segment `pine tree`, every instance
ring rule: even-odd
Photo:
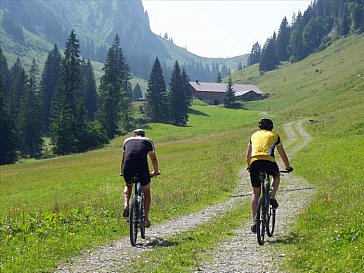
[[[3,81],[2,85],[3,83],[4,90],[9,90],[10,84],[10,70],[9,72],[7,61],[3,53],[1,46],[0,47],[0,74],[2,77]],[[5,95],[4,93],[4,98],[2,99],[5,99]]]
[[[219,72],[218,71],[217,80],[216,78],[216,83],[221,83],[222,81],[221,73]]]
[[[11,120],[10,115],[6,106],[5,99],[5,92],[6,94],[2,73],[0,73],[0,165],[9,164],[15,163],[16,159],[16,155],[17,143],[16,134],[14,124]]]
[[[79,42],[74,31],[72,30],[66,44],[65,56],[62,65],[62,71],[61,84],[58,85],[57,96],[53,99],[59,103],[55,110],[59,111],[53,111],[54,116],[53,118],[51,138],[56,154],[61,155],[79,151],[78,146],[80,145],[79,141],[86,127],[86,114],[84,104],[84,98],[82,95],[81,85],[80,60]],[[54,103],[55,106],[58,103]]]
[[[38,70],[37,65],[34,59],[33,59],[23,96],[21,101],[21,105],[19,117],[19,132],[20,144],[19,146],[21,154],[27,156],[32,157],[36,157],[40,155],[42,150],[42,126],[41,99],[39,91],[38,80]]]
[[[360,33],[364,31],[364,4],[362,0],[354,0],[348,4],[348,10],[349,8],[351,22],[352,30]]]
[[[26,74],[19,59],[19,57],[12,67],[10,73],[10,85],[6,99],[9,108],[9,112],[11,120],[14,124],[19,124],[19,120],[20,106],[21,99],[24,93],[24,89],[26,81]]]
[[[261,58],[261,47],[257,41],[252,47],[251,52],[249,56],[248,63],[248,65],[252,65],[258,63],[260,63],[259,62]]]
[[[287,48],[288,48],[290,33],[290,27],[289,25],[286,16],[282,21],[279,29],[277,38],[276,43],[276,50],[277,56],[279,61],[287,61],[289,58],[289,54]]]
[[[190,79],[186,72],[184,68],[183,67],[181,76],[182,78],[182,88],[184,96],[184,106],[183,110],[184,116],[184,120],[185,124],[183,125],[186,125],[189,117],[188,115],[189,107],[191,106],[192,98],[192,90],[191,90],[189,82],[190,82]]]
[[[159,122],[163,123],[167,122],[168,118],[168,112],[169,114],[166,86],[161,65],[159,61],[158,57],[156,57],[151,73],[148,80],[148,85],[146,95],[146,101],[147,99],[146,108],[146,114],[148,118],[149,118],[151,122]]]
[[[171,122],[175,125],[182,126],[186,125],[188,117],[187,116],[188,109],[187,100],[187,93],[185,89],[185,82],[182,78],[182,73],[179,66],[178,61],[176,61],[172,72],[169,88],[169,94],[170,114],[170,118]]]
[[[57,84],[61,77],[61,70],[62,58],[57,46],[58,45],[54,45],[54,49],[49,53],[47,59],[45,63],[44,68],[41,79],[40,86],[40,90],[42,98],[43,116],[43,127],[46,134],[49,132],[49,128],[51,120],[51,102],[53,98],[55,91],[57,87]]]
[[[137,83],[134,88],[132,97],[132,101],[138,101],[138,99],[143,97],[142,91],[140,86],[139,83]]]
[[[130,120],[130,102],[131,100],[129,82],[130,77],[129,66],[124,56],[118,35],[116,35],[112,47],[108,50],[107,59],[104,68],[104,75],[102,76],[99,90],[100,96],[100,101],[98,115],[98,119],[107,133],[108,138],[113,138],[119,131],[119,123],[124,124],[124,126],[130,126],[129,122]],[[123,120],[119,120],[121,117]]]
[[[236,98],[235,95],[235,91],[233,87],[233,83],[230,75],[228,82],[227,83],[226,90],[225,94],[223,98],[223,103],[226,108],[231,108],[235,107]]]
[[[120,116],[119,122],[120,126],[118,127],[125,129],[125,130],[130,132],[133,119],[132,116],[132,109],[133,109],[131,104],[132,100],[132,88],[130,82],[127,82],[127,86],[125,90],[122,86],[121,90],[121,96],[119,118]]]
[[[275,44],[275,40],[272,38],[269,39],[268,38],[263,48],[262,53],[261,59],[259,65],[259,70],[264,72],[265,71],[269,71],[275,69],[278,65],[279,63],[278,59],[276,55],[274,44]]]
[[[292,32],[290,36],[289,46],[288,47],[288,51],[291,56],[289,60],[293,62],[301,60],[307,56],[306,49],[305,51],[302,35],[304,27],[304,23],[303,18],[301,12],[299,12],[295,20],[295,24],[292,28]]]
[[[305,26],[303,30],[302,36],[303,42],[304,45],[307,50],[307,54],[309,54],[318,51],[323,38],[327,33],[326,25],[324,19],[320,17],[316,17],[318,18],[313,18],[309,20],[309,21]]]
[[[96,82],[95,80],[94,71],[91,63],[89,59],[88,61],[83,60],[81,65],[82,83],[82,92],[85,99],[85,106],[87,114],[87,118],[89,121],[93,121],[94,119],[95,114],[97,110],[97,99],[98,101],[97,94]]]

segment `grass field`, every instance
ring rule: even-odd
[[[303,177],[318,189],[313,201],[300,217],[291,232],[289,243],[276,244],[277,248],[287,253],[284,268],[289,272],[364,272],[364,206],[362,181],[364,160],[364,101],[364,34],[338,41],[324,51],[310,56],[299,63],[282,65],[280,69],[260,75],[254,66],[233,75],[233,81],[255,83],[262,91],[270,93],[269,99],[245,104],[245,108],[256,111],[230,110],[218,107],[193,106],[187,128],[156,124],[147,124],[147,133],[155,142],[162,175],[153,181],[153,206],[151,218],[155,224],[177,216],[194,212],[227,198],[239,181],[239,169],[246,166],[242,154],[250,135],[255,129],[260,110],[269,113],[276,123],[278,131],[285,122],[301,119],[312,120],[305,128],[314,137],[309,146],[297,154],[292,160],[295,173]],[[9,272],[49,272],[59,260],[68,260],[85,248],[89,248],[126,235],[128,230],[120,215],[122,184],[119,176],[120,150],[124,138],[119,138],[103,149],[88,153],[0,167],[1,181],[0,271]],[[152,259],[166,264],[153,263],[150,268],[163,272],[173,261],[186,271],[195,264],[191,252],[192,248],[186,237],[193,236],[200,239],[193,255],[203,255],[205,250],[213,248],[221,238],[210,235],[209,230],[217,230],[225,237],[236,224],[223,218],[189,233],[179,235],[174,239],[181,242],[168,253],[163,249],[150,253]],[[242,211],[247,214],[248,207],[239,207],[232,214]],[[220,221],[228,221],[228,225],[219,226]]]
[[[111,143],[108,147],[87,153],[1,167],[1,200],[0,211],[3,216],[1,222],[1,268],[6,272],[33,272],[40,269],[48,271],[60,260],[66,260],[85,248],[100,244],[127,235],[128,229],[124,220],[120,218],[122,202],[121,196],[123,183],[119,176],[122,137]],[[184,214],[188,214],[227,198],[239,181],[239,170],[245,163],[241,154],[244,149],[258,117],[256,112],[239,110],[235,111],[217,107],[193,106],[188,127],[175,127],[170,125],[150,124],[146,132],[155,142],[162,175],[153,180],[153,207],[152,222],[157,223]]]

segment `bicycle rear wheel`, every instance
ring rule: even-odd
[[[141,238],[144,239],[145,239],[145,227],[144,222],[145,224],[145,218],[144,203],[144,199],[142,199],[141,203],[141,207],[140,214],[141,212],[140,219],[140,226]]]
[[[260,196],[258,203],[256,218],[256,222],[257,240],[259,245],[263,245],[265,242],[264,238],[265,236],[265,222],[264,209],[263,204],[264,206],[264,199],[261,197]]]
[[[136,245],[138,229],[138,204],[137,200],[133,200],[129,215],[130,234],[130,242],[132,246],[134,246]]]
[[[271,206],[270,205],[269,212],[267,222],[266,231],[268,236],[271,237],[273,236],[275,228],[275,223],[276,209]]]

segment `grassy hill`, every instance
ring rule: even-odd
[[[274,119],[278,131],[283,123],[293,120],[303,119],[307,121],[306,128],[314,138],[309,147],[297,154],[292,160],[295,173],[305,178],[317,188],[317,193],[311,205],[303,212],[287,241],[275,244],[279,251],[287,253],[285,266],[288,272],[361,272],[364,268],[363,250],[364,246],[364,190],[361,186],[363,173],[364,154],[364,101],[364,35],[338,41],[324,51],[313,55],[298,63],[283,65],[280,69],[260,75],[257,68],[253,66],[233,75],[233,81],[255,83],[262,91],[270,93],[270,97],[266,100],[245,104],[246,110],[231,110],[218,107],[194,106],[187,127],[175,127],[170,125],[148,124],[147,133],[155,142],[162,175],[153,181],[153,195],[152,222],[158,223],[177,216],[193,212],[228,198],[239,181],[239,170],[246,166],[242,154],[250,135],[256,128],[256,123],[262,110]],[[33,272],[37,270],[49,271],[59,260],[68,260],[85,248],[90,248],[128,234],[127,224],[121,219],[122,187],[123,183],[118,175],[123,137],[119,138],[103,149],[82,154],[0,167],[1,202],[0,243],[1,269],[7,272]],[[202,256],[205,248],[199,250]]]

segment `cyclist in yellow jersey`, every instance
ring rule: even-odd
[[[264,171],[273,176],[272,190],[270,202],[273,207],[278,208],[278,203],[276,200],[276,195],[280,181],[280,174],[278,166],[275,160],[274,151],[276,148],[285,166],[287,171],[293,171],[293,168],[290,166],[288,158],[278,134],[272,132],[273,128],[273,122],[267,118],[262,118],[259,122],[259,130],[252,135],[248,144],[247,157],[247,162],[250,173],[251,183],[253,191],[252,196],[252,207],[253,225],[251,226],[252,232],[256,232],[255,218],[257,211],[257,206],[261,191],[261,182],[259,178],[259,171]]]

